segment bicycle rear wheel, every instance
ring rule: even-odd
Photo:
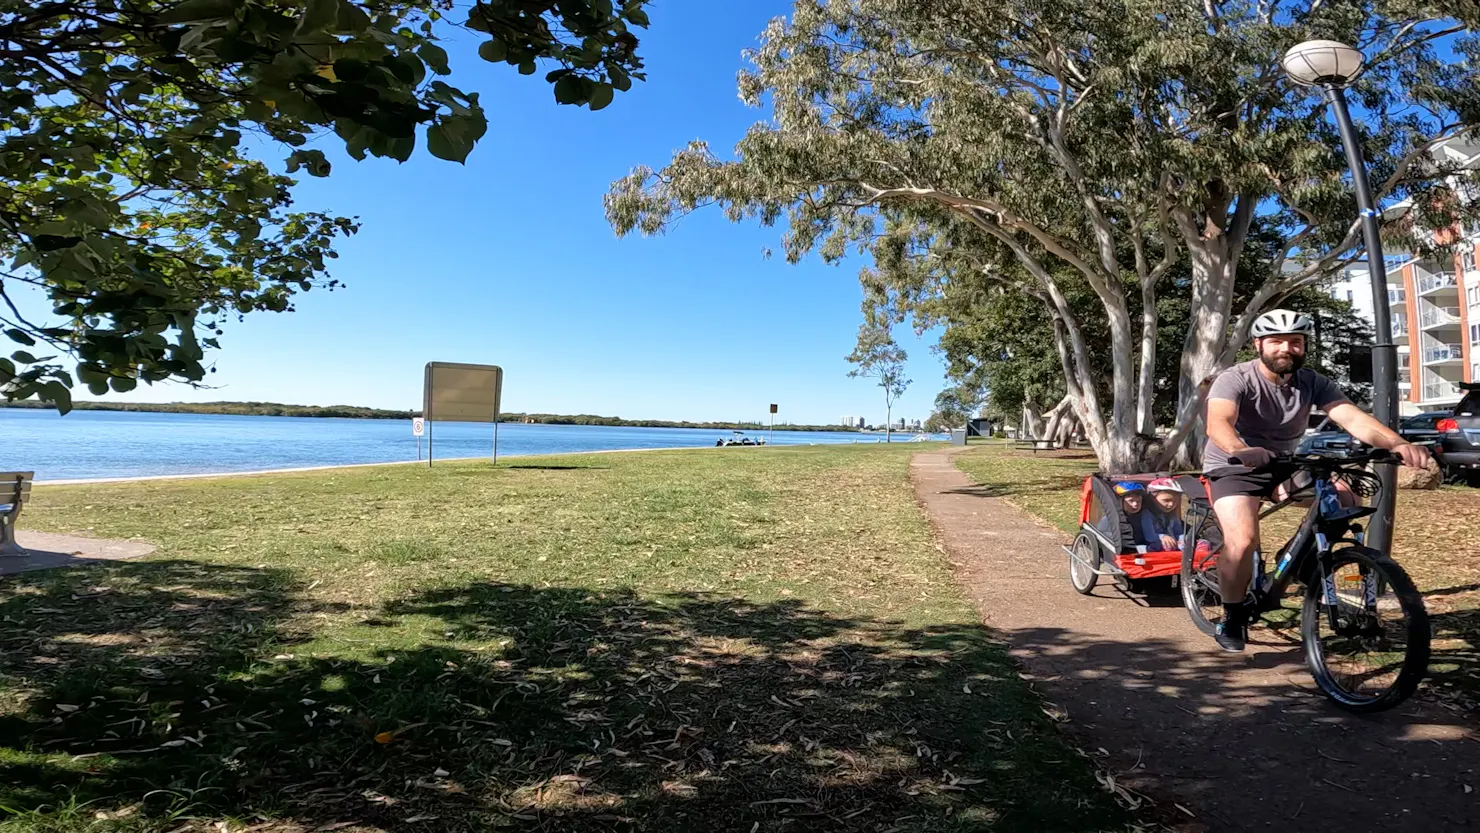
[[[1214,635],[1223,617],[1223,606],[1218,586],[1217,566],[1218,554],[1207,547],[1199,549],[1198,542],[1193,535],[1188,535],[1183,550],[1183,557],[1179,582],[1184,604],[1195,626],[1206,635]]]
[[[1308,666],[1318,686],[1334,703],[1352,712],[1376,712],[1393,708],[1411,696],[1426,672],[1430,653],[1430,623],[1422,599],[1408,575],[1399,565],[1376,550],[1363,546],[1351,546],[1335,551],[1319,563],[1306,587],[1301,628]]]

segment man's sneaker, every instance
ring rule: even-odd
[[[1228,652],[1241,652],[1245,650],[1247,638],[1247,616],[1245,603],[1231,605],[1225,605],[1225,615],[1223,621],[1217,627],[1214,637],[1219,647]]]

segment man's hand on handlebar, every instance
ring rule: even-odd
[[[1401,459],[1403,465],[1415,468],[1427,468],[1432,457],[1425,447],[1406,442],[1402,442],[1390,450]]]
[[[1256,469],[1268,466],[1275,459],[1275,454],[1266,448],[1251,446],[1240,450],[1228,457],[1230,463]]]

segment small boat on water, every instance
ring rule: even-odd
[[[766,443],[764,438],[755,439],[744,435],[744,432],[738,431],[732,431],[732,437],[719,439],[715,442],[716,447],[739,446],[760,446]]]

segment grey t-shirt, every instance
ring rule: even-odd
[[[1303,368],[1294,373],[1287,384],[1279,385],[1269,380],[1260,370],[1260,360],[1255,359],[1231,366],[1217,377],[1210,388],[1208,399],[1230,400],[1239,407],[1234,429],[1245,443],[1280,453],[1293,453],[1304,435],[1312,407],[1324,410],[1348,399],[1338,386],[1325,377],[1309,369]],[[1204,472],[1228,466],[1229,455],[1209,438],[1203,447]]]

